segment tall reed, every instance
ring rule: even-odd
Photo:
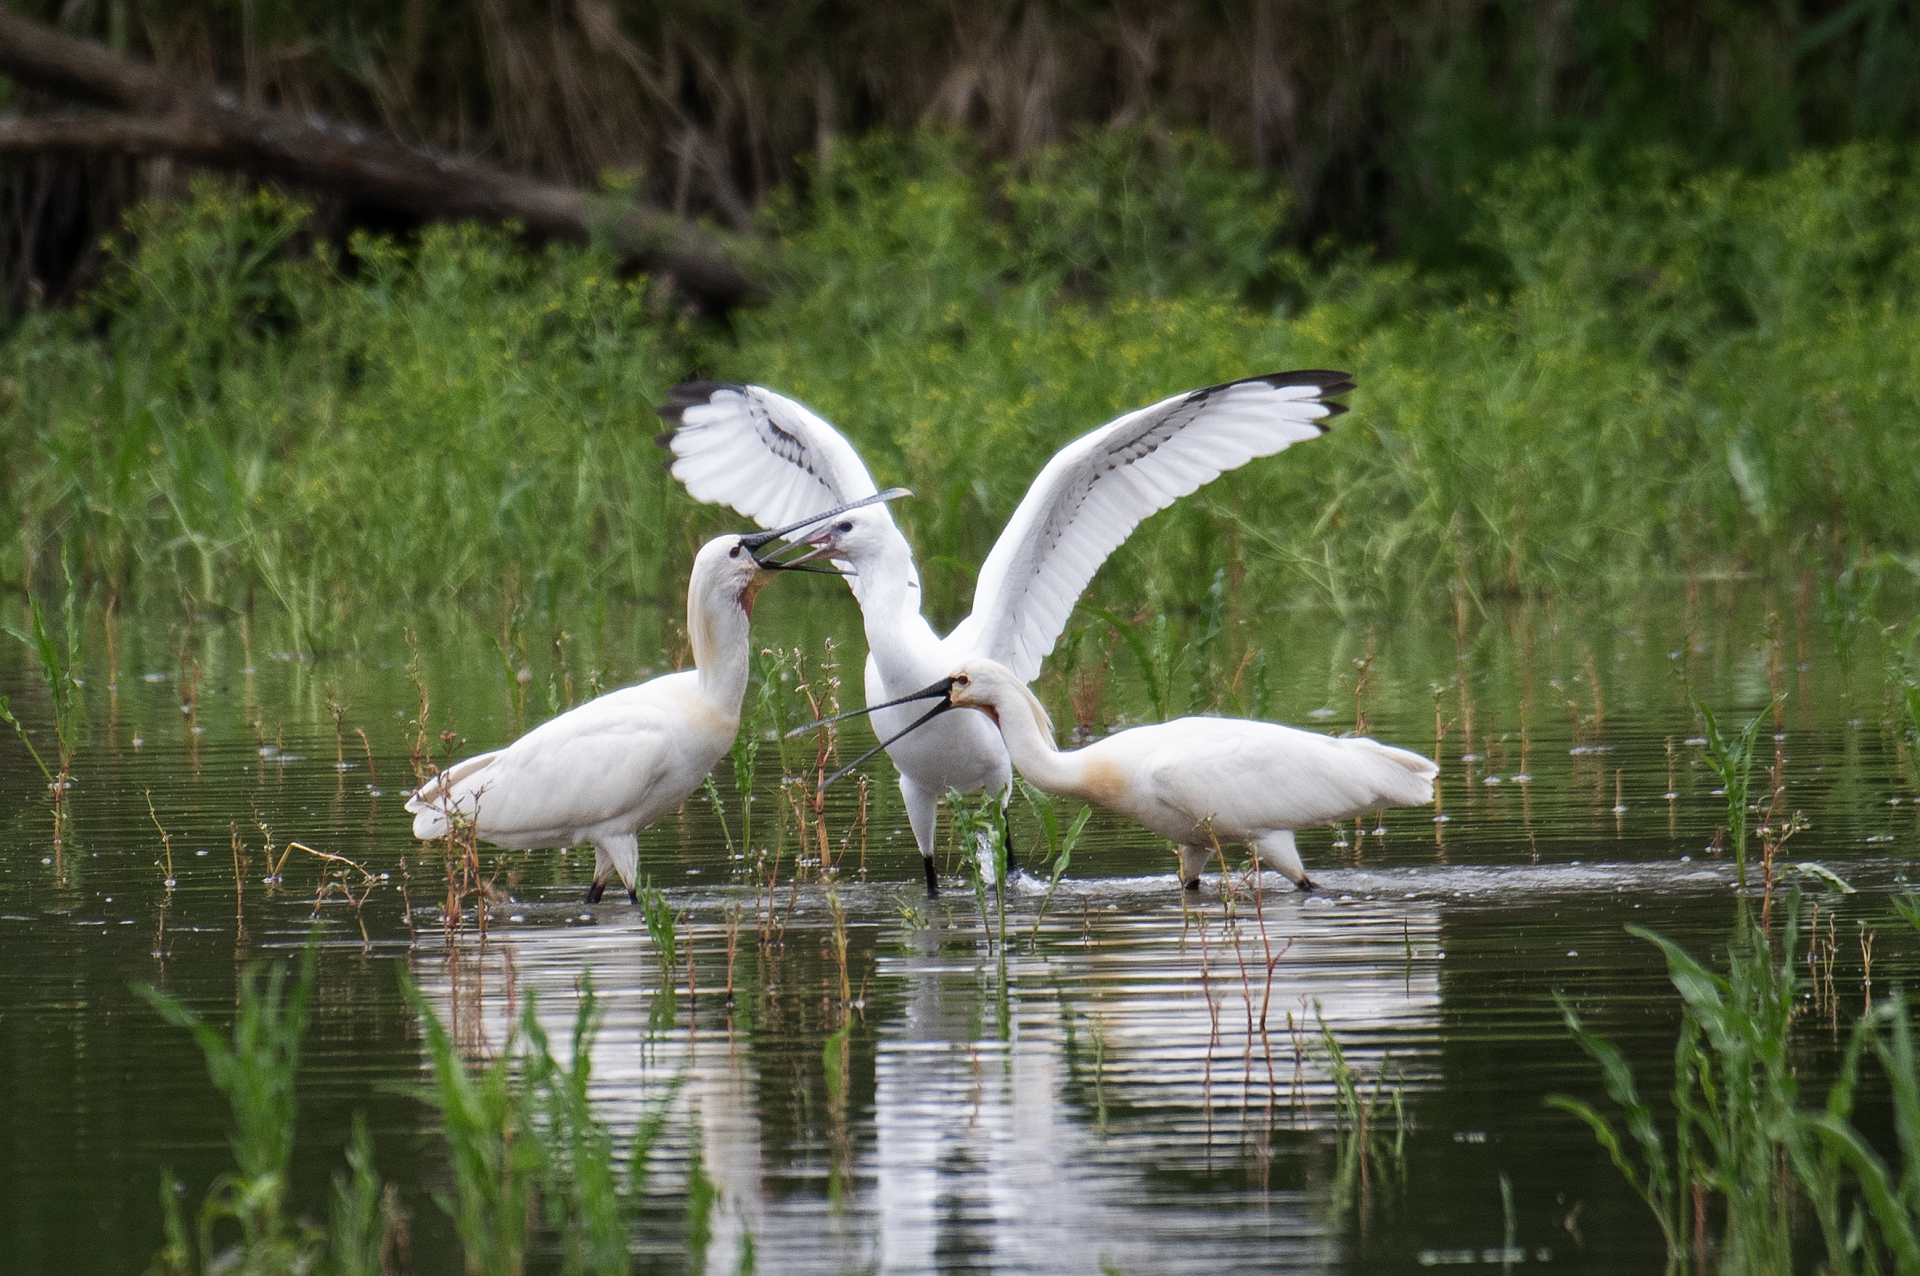
[[[1801,897],[1797,888],[1789,898],[1777,943],[1754,919],[1748,902],[1740,900],[1726,974],[1719,974],[1653,931],[1627,928],[1660,948],[1684,1012],[1674,1065],[1674,1127],[1665,1133],[1639,1094],[1632,1067],[1616,1047],[1588,1029],[1567,999],[1559,1002],[1570,1032],[1601,1067],[1604,1089],[1626,1118],[1626,1139],[1607,1116],[1581,1099],[1555,1094],[1547,1102],[1584,1120],[1661,1228],[1671,1270],[1704,1269],[1710,1252],[1719,1271],[1791,1271],[1796,1201],[1803,1198],[1813,1208],[1833,1272],[1909,1270],[1919,1261],[1920,1109],[1907,1008],[1899,996],[1878,1004],[1859,1020],[1824,1108],[1802,1103],[1791,1030],[1802,982],[1794,969]],[[1893,1091],[1901,1166],[1891,1170],[1851,1123],[1864,1055],[1881,1060]],[[1707,1230],[1710,1216],[1722,1220],[1717,1234]]]
[[[227,1096],[235,1125],[230,1140],[238,1170],[215,1178],[188,1228],[170,1172],[163,1172],[161,1193],[167,1240],[148,1269],[157,1276],[286,1276],[316,1270],[341,1276],[372,1276],[385,1270],[382,1259],[401,1224],[396,1204],[374,1169],[371,1143],[363,1119],[357,1115],[347,1153],[349,1174],[336,1178],[330,1229],[324,1232],[295,1217],[287,1198],[298,1106],[295,1086],[315,980],[317,938],[306,945],[290,985],[286,963],[272,965],[263,982],[260,962],[241,972],[236,1017],[230,1033],[223,1033],[177,999],[148,985],[135,988],[167,1022],[190,1031],[203,1052],[212,1083]]]
[[[1755,747],[1761,727],[1768,721],[1778,697],[1733,735],[1724,733],[1711,709],[1697,697],[1692,699],[1693,708],[1702,721],[1708,763],[1721,782],[1725,800],[1727,827],[1734,853],[1738,886],[1744,889],[1747,883],[1746,864],[1749,795]]]
[[[404,990],[424,1026],[434,1083],[420,1096],[438,1111],[451,1156],[455,1190],[438,1201],[460,1235],[469,1271],[490,1276],[508,1276],[523,1271],[541,1219],[558,1244],[562,1271],[569,1273],[627,1273],[634,1268],[629,1246],[637,1212],[647,1189],[649,1156],[665,1129],[678,1081],[654,1093],[623,1154],[613,1129],[595,1112],[591,1098],[591,1055],[602,1017],[589,975],[583,975],[567,1065],[555,1058],[529,992],[502,1048],[489,1062],[463,1059],[433,1008],[409,978]]]

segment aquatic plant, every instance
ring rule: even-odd
[[[455,1180],[455,1193],[437,1198],[462,1240],[469,1271],[489,1276],[520,1273],[542,1217],[558,1241],[564,1273],[631,1272],[628,1242],[648,1181],[648,1158],[663,1132],[678,1081],[654,1094],[622,1157],[613,1131],[593,1110],[590,1095],[592,1047],[601,1021],[589,974],[584,975],[571,1038],[571,1066],[556,1061],[529,992],[503,1046],[491,1060],[470,1063],[459,1054],[445,1028],[418,988],[403,975],[405,991],[425,1029],[434,1084],[420,1096],[439,1111]]]
[[[638,894],[644,923],[656,957],[664,973],[670,976],[677,962],[678,953],[675,915],[671,905],[660,890],[653,885],[650,879],[643,878],[639,885]]]
[[[1016,784],[1039,824],[1046,843],[1044,854],[1035,863],[1035,867],[1048,866],[1047,889],[1036,912],[1029,942],[1035,939],[1060,882],[1071,862],[1072,854],[1090,819],[1093,808],[1085,804],[1064,831],[1060,828],[1060,819],[1053,797],[1016,777]]]
[[[244,1276],[281,1276],[318,1269],[347,1276],[381,1271],[380,1257],[397,1222],[397,1210],[375,1171],[364,1121],[357,1117],[348,1151],[350,1177],[337,1178],[331,1228],[325,1234],[293,1217],[287,1203],[288,1171],[293,1151],[297,1109],[295,1084],[314,986],[317,940],[308,941],[290,988],[286,963],[272,965],[262,986],[260,962],[241,972],[235,1021],[229,1036],[175,998],[147,984],[135,988],[167,1022],[189,1030],[201,1048],[213,1083],[228,1099],[235,1124],[231,1139],[238,1173],[220,1175],[208,1189],[190,1232],[170,1173],[163,1172],[161,1193],[167,1240],[149,1269],[160,1276],[205,1276],[218,1271]],[[237,1241],[222,1243],[229,1226],[239,1229]]]
[[[403,971],[403,989],[422,1025],[433,1081],[419,1096],[437,1111],[454,1179],[454,1193],[437,1195],[436,1202],[452,1221],[466,1255],[468,1271],[478,1276],[520,1276],[534,1216],[535,1193],[543,1168],[543,1149],[535,1124],[535,1099],[525,1071],[516,1068],[516,1035],[492,1061],[469,1067],[421,991]],[[514,1025],[516,1034],[526,1019]]]
[[[1664,937],[1635,926],[1627,930],[1660,948],[1683,1008],[1682,1026],[1675,1053],[1672,1134],[1663,1133],[1620,1050],[1590,1030],[1566,998],[1559,1001],[1569,1032],[1601,1067],[1604,1089],[1625,1116],[1628,1145],[1607,1116],[1579,1098],[1554,1094],[1546,1102],[1585,1121],[1626,1181],[1652,1213],[1665,1239],[1670,1268],[1704,1269],[1710,1249],[1721,1271],[1790,1271],[1796,1193],[1804,1195],[1819,1220],[1830,1269],[1837,1273],[1915,1269],[1920,1201],[1920,1108],[1906,1006],[1898,995],[1876,1006],[1858,1022],[1824,1109],[1802,1105],[1790,1034],[1801,983],[1794,970],[1800,899],[1797,889],[1790,896],[1777,946],[1742,902],[1726,975],[1717,974]],[[1891,1172],[1851,1123],[1861,1059],[1869,1049],[1883,1062],[1893,1090],[1903,1169]],[[1707,1196],[1719,1201],[1720,1231],[1707,1233]]]
[[[976,805],[955,789],[945,794],[953,835],[972,884],[984,931],[992,945],[996,940],[1004,962],[1006,930],[1007,830],[999,793],[983,793]],[[990,914],[987,901],[989,890],[993,894],[996,909]]]
[[[33,655],[52,706],[57,749],[58,773],[51,772],[20,722],[12,714],[5,699],[0,697],[0,716],[14,728],[45,777],[53,793],[55,817],[54,838],[56,845],[62,842],[67,790],[72,786],[72,765],[86,722],[80,695],[80,674],[82,607],[71,570],[68,566],[63,610],[64,645],[56,640],[47,625],[38,600],[30,594],[27,599],[29,632],[9,625],[5,631],[28,648]]]
[[[1339,1139],[1335,1179],[1340,1188],[1336,1199],[1343,1203],[1358,1189],[1365,1205],[1376,1179],[1391,1183],[1405,1177],[1405,1139],[1409,1128],[1402,1086],[1386,1084],[1390,1060],[1383,1058],[1368,1089],[1362,1075],[1347,1059],[1345,1051],[1325,1021],[1317,1000],[1313,1009],[1334,1085],[1335,1116]],[[1385,1128],[1390,1112],[1392,1131],[1390,1143]]]
[[[1720,780],[1725,796],[1727,826],[1734,854],[1738,887],[1746,887],[1746,859],[1748,800],[1755,745],[1760,730],[1781,698],[1776,697],[1732,737],[1723,733],[1712,710],[1699,698],[1693,697],[1691,702],[1703,725],[1708,763]]]
[[[397,1269],[395,1245],[405,1227],[399,1211],[396,1184],[383,1184],[374,1166],[373,1146],[363,1113],[355,1113],[346,1153],[348,1172],[334,1174],[327,1240],[327,1270],[337,1276],[384,1276]]]
[[[628,1248],[638,1208],[647,1190],[649,1157],[664,1131],[678,1083],[666,1087],[650,1101],[622,1158],[612,1129],[593,1111],[590,1095],[592,1047],[602,1020],[589,973],[583,973],[570,1046],[571,1067],[561,1064],[552,1055],[545,1033],[531,1012],[531,1000],[523,1017],[527,1079],[538,1098],[539,1128],[544,1147],[540,1190],[547,1226],[559,1239],[563,1273],[625,1273],[633,1267]]]

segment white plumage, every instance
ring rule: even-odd
[[[1272,374],[1183,393],[1125,415],[1067,445],[1039,473],[981,568],[971,614],[942,639],[921,615],[921,591],[911,549],[884,508],[863,508],[833,523],[809,540],[816,552],[850,568],[870,644],[864,686],[868,704],[880,704],[927,684],[973,656],[999,661],[1025,681],[1036,676],[1093,573],[1143,519],[1227,471],[1324,433],[1326,420],[1346,409],[1326,399],[1354,388],[1346,373],[1312,370]],[[825,502],[847,502],[872,493],[876,485],[850,444],[823,419],[795,401],[760,387],[702,382],[680,386],[660,415],[676,428],[661,437],[675,455],[672,472],[698,500],[728,505],[767,526]],[[973,714],[938,717],[889,749],[932,890],[936,801],[946,790],[1004,789],[1011,774],[1005,744],[988,723]],[[875,728],[890,735],[911,720],[905,708],[877,710]]]
[[[513,850],[591,843],[597,858],[588,902],[597,902],[615,873],[632,896],[638,872],[637,832],[678,808],[730,749],[735,739],[750,664],[749,623],[753,595],[767,576],[748,543],[766,538],[728,535],[709,541],[695,558],[689,586],[688,625],[696,667],[602,695],[538,726],[506,748],[463,760],[424,784],[407,802],[416,838],[445,837],[450,819],[470,821],[478,838]]]
[[[991,660],[973,659],[918,698],[946,697],[942,708],[977,708],[997,725],[1020,776],[1044,791],[1094,802],[1132,818],[1179,847],[1182,880],[1192,888],[1216,845],[1241,844],[1252,848],[1263,866],[1279,871],[1302,889],[1312,888],[1292,836],[1295,830],[1345,819],[1368,810],[1431,802],[1437,765],[1421,755],[1363,738],[1337,738],[1260,721],[1199,716],[1127,729],[1070,752],[1057,751],[1045,710],[1013,671]]]

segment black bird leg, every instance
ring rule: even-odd
[[[587,904],[596,904],[600,902],[605,892],[605,883],[596,879],[591,883],[586,898]]]
[[[936,897],[940,894],[934,857],[930,855],[922,857],[925,869],[927,893],[930,899]]]

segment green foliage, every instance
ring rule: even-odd
[[[348,1173],[334,1175],[328,1242],[329,1269],[338,1276],[383,1276],[383,1256],[392,1212],[395,1208],[391,1187],[384,1190],[374,1166],[372,1144],[363,1113],[356,1113],[347,1150]]]
[[[310,941],[302,955],[297,978],[289,991],[285,964],[274,965],[262,990],[258,963],[241,974],[237,1016],[229,1038],[173,997],[145,984],[135,988],[167,1022],[190,1031],[204,1054],[210,1078],[230,1102],[235,1127],[230,1139],[239,1172],[222,1175],[210,1186],[189,1233],[171,1174],[163,1172],[161,1193],[168,1239],[149,1270],[169,1276],[195,1276],[214,1271],[237,1271],[249,1276],[274,1276],[308,1271],[324,1248],[320,1234],[291,1217],[285,1197],[298,1109],[294,1086],[312,992],[317,945]],[[229,1250],[218,1237],[231,1225],[239,1227],[239,1241]]]
[[[28,648],[35,658],[53,708],[61,781],[65,780],[78,747],[85,720],[79,681],[81,607],[70,575],[64,607],[64,649],[49,630],[37,599],[29,595],[27,602],[30,632],[9,625],[5,631]],[[0,701],[0,714],[14,728],[50,781],[53,777],[20,723],[14,718],[4,701]]]
[[[1899,995],[1875,1007],[1858,1022],[1824,1110],[1801,1106],[1790,1034],[1800,983],[1793,969],[1800,895],[1794,891],[1777,947],[1756,925],[1743,902],[1725,976],[1715,972],[1661,936],[1633,926],[1629,931],[1661,948],[1684,1014],[1675,1056],[1674,1129],[1669,1140],[1638,1093],[1631,1068],[1615,1046],[1588,1030],[1564,998],[1560,1005],[1571,1033],[1600,1065],[1607,1094],[1626,1115],[1627,1134],[1638,1151],[1638,1165],[1609,1118],[1582,1100],[1556,1094],[1548,1103],[1582,1118],[1658,1222],[1672,1263],[1680,1266],[1707,1237],[1695,1235],[1693,1192],[1710,1193],[1720,1203],[1721,1234],[1713,1239],[1721,1271],[1791,1271],[1795,1193],[1803,1194],[1820,1224],[1832,1272],[1920,1270],[1920,1246],[1920,1101],[1906,1005]],[[1851,1124],[1862,1056],[1870,1050],[1883,1063],[1893,1094],[1903,1169],[1891,1171]]]
[[[971,804],[958,790],[950,789],[946,795],[946,803],[951,816],[953,836],[965,862],[973,887],[984,931],[991,937],[996,935],[1003,958],[1006,938],[1006,879],[1008,856],[1005,816],[1002,800],[1005,790],[982,794],[978,805]],[[989,914],[987,898],[989,890],[993,892],[996,912]]]
[[[1759,732],[1780,698],[1770,702],[1733,737],[1723,734],[1711,709],[1696,696],[1691,702],[1703,725],[1708,763],[1722,783],[1725,796],[1728,829],[1734,851],[1738,885],[1744,889],[1746,883],[1746,853],[1748,800],[1754,751]]]
[[[243,586],[258,582],[289,616],[288,646],[304,650],[336,642],[342,612],[369,599],[524,591],[537,601],[610,583],[633,595],[657,588],[664,489],[648,411],[671,378],[660,365],[677,341],[675,323],[648,310],[644,281],[621,280],[608,260],[583,249],[528,253],[503,235],[470,227],[430,227],[411,248],[365,235],[354,240],[351,272],[325,248],[303,248],[307,211],[267,191],[243,197],[203,180],[185,204],[147,206],[130,219],[105,285],[81,310],[30,314],[0,348],[0,367],[22,446],[4,498],[43,542],[85,548],[82,566],[128,596],[177,594],[196,607],[239,603]]]
[[[297,979],[289,991],[286,965],[273,965],[261,990],[258,963],[241,972],[237,1017],[229,1039],[178,1000],[146,984],[136,989],[168,1023],[189,1030],[202,1050],[212,1081],[231,1103],[236,1127],[231,1140],[242,1177],[249,1180],[284,1180],[292,1149],[297,1103],[294,1086],[314,979],[316,943],[310,942],[303,951]]]
[[[536,1097],[544,1156],[539,1185],[548,1228],[559,1237],[563,1273],[599,1274],[631,1271],[628,1243],[648,1179],[648,1158],[663,1132],[676,1085],[653,1099],[635,1132],[621,1172],[613,1131],[593,1113],[590,1095],[592,1045],[601,1020],[590,976],[582,975],[580,1004],[571,1038],[571,1068],[553,1058],[545,1034],[529,1009],[523,1018],[526,1080]]]
[[[461,1057],[429,1003],[409,979],[403,986],[425,1028],[435,1084],[421,1096],[439,1111],[455,1178],[455,1193],[437,1199],[460,1235],[470,1273],[517,1273],[523,1269],[537,1220],[543,1217],[558,1242],[563,1273],[626,1273],[633,1269],[627,1244],[648,1182],[648,1157],[662,1134],[677,1083],[654,1097],[627,1147],[623,1169],[613,1132],[593,1111],[590,1095],[592,1046],[601,1020],[590,977],[584,976],[571,1039],[571,1066],[555,1060],[530,993],[506,1044],[492,1061],[471,1063]]]
[[[469,1067],[419,989],[403,974],[403,987],[425,1030],[428,1059],[433,1071],[433,1085],[419,1096],[437,1110],[448,1147],[455,1192],[436,1195],[436,1202],[452,1220],[466,1254],[467,1270],[475,1276],[516,1276],[523,1268],[544,1156],[535,1121],[535,1096],[526,1072],[516,1075],[514,1039],[491,1062]]]
[[[1336,1119],[1340,1137],[1335,1179],[1338,1185],[1337,1200],[1344,1205],[1357,1185],[1370,1185],[1374,1178],[1393,1180],[1405,1178],[1405,1138],[1408,1126],[1401,1085],[1386,1086],[1387,1059],[1383,1059],[1371,1088],[1366,1087],[1363,1076],[1347,1060],[1344,1049],[1326,1023],[1317,999],[1313,1009],[1334,1085]],[[1390,1108],[1394,1135],[1389,1143],[1383,1128]]]
[[[677,961],[677,939],[675,915],[664,894],[644,878],[638,892],[644,922],[657,959],[664,972],[672,972]]]
[[[999,165],[959,136],[926,132],[851,143],[766,213],[787,282],[725,330],[688,322],[589,248],[526,249],[474,228],[429,227],[411,245],[360,235],[347,259],[308,244],[298,206],[201,182],[187,204],[147,207],[131,220],[98,293],[75,309],[31,313],[0,344],[0,509],[26,536],[0,549],[0,574],[20,579],[26,543],[69,547],[81,578],[203,609],[271,599],[292,651],[337,648],[372,604],[435,597],[543,604],[587,593],[658,597],[703,532],[732,516],[698,509],[661,470],[649,410],[670,382],[693,371],[766,383],[804,400],[845,429],[882,483],[906,482],[920,497],[895,510],[920,553],[932,611],[963,611],[976,567],[1044,459],[1099,422],[1179,390],[1284,367],[1350,367],[1362,386],[1325,438],[1251,465],[1148,521],[1093,584],[1089,606],[1156,597],[1169,627],[1130,636],[1164,715],[1218,696],[1205,664],[1176,686],[1186,642],[1207,657],[1224,620],[1212,586],[1223,566],[1243,576],[1242,595],[1350,611],[1418,605],[1437,591],[1480,595],[1625,588],[1656,574],[1761,563],[1801,570],[1811,544],[1844,543],[1854,564],[1919,550],[1920,458],[1907,442],[1920,391],[1920,180],[1912,148],[1887,143],[1807,153],[1772,172],[1707,169],[1673,151],[1541,151],[1483,176],[1468,193],[1477,270],[1442,274],[1333,252],[1308,260],[1279,250],[1276,198],[1215,144],[1141,129],[1091,135]],[[1871,581],[1832,580],[1830,614],[1856,615]]]
[[[1017,776],[1015,782],[1039,823],[1046,843],[1045,855],[1040,862],[1050,865],[1046,892],[1036,913],[1031,935],[1035,937],[1062,878],[1070,864],[1073,852],[1092,814],[1092,806],[1083,806],[1070,825],[1063,832],[1053,798]]]

